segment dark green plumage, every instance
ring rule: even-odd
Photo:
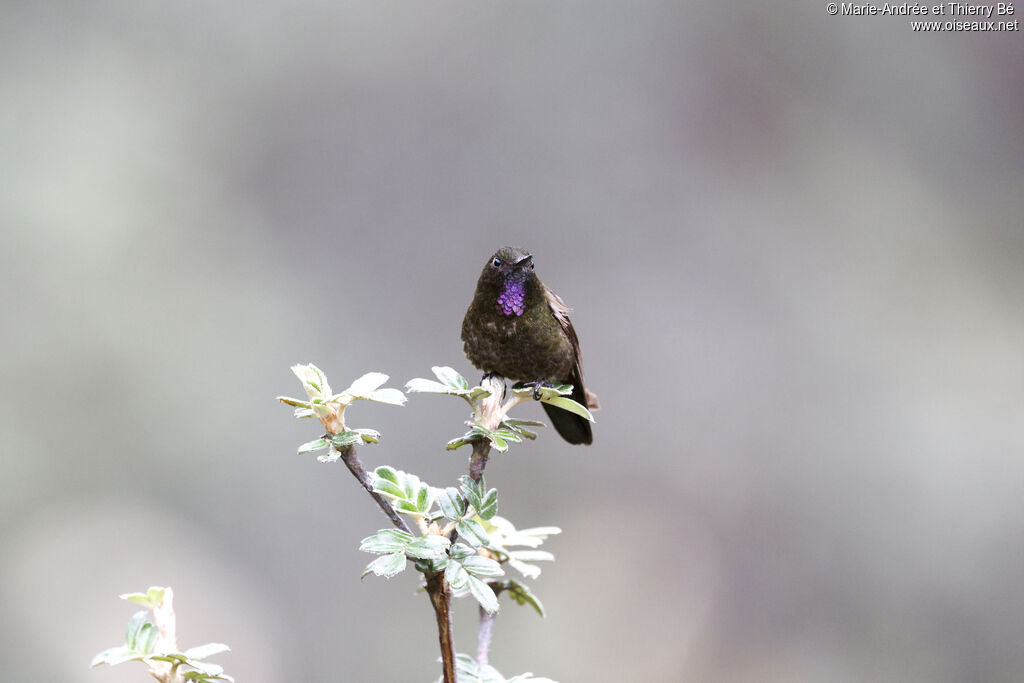
[[[532,256],[522,248],[504,247],[494,254],[484,267],[462,325],[462,338],[467,357],[479,370],[514,380],[573,384],[572,399],[589,407],[597,408],[596,396],[584,389],[578,339],[568,317],[568,309],[558,296],[546,287],[535,274]],[[572,444],[589,444],[593,441],[589,420],[544,403],[544,408],[557,431]]]

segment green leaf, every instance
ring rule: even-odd
[[[362,443],[362,437],[358,432],[352,431],[345,431],[329,437],[330,443],[339,449],[350,446]]]
[[[542,527],[534,527],[516,531],[517,541],[510,544],[523,545],[528,545],[531,547],[538,547],[548,536],[560,534],[562,530],[558,527],[554,526],[546,526]]]
[[[332,446],[326,453],[322,453],[317,456],[317,461],[323,463],[332,463],[341,458],[341,452]]]
[[[233,682],[234,678],[225,674],[211,674],[198,671],[186,671],[183,675],[186,680],[195,681],[198,683],[209,683],[213,681],[229,681]]]
[[[479,578],[489,578],[504,575],[504,571],[501,567],[499,563],[492,559],[478,555],[474,555],[464,559],[462,563],[464,567],[470,574]]]
[[[154,586],[148,588],[146,593],[131,593],[121,594],[119,598],[147,607],[152,608],[160,604],[164,599],[166,588]]]
[[[414,564],[417,570],[424,574],[433,575],[446,569],[450,562],[450,558],[446,555],[438,559],[422,560],[416,560]]]
[[[477,547],[488,543],[489,540],[486,532],[479,522],[473,519],[462,519],[456,523],[456,529],[460,537],[464,539],[472,546]]]
[[[392,502],[392,506],[401,513],[416,517],[422,516],[421,512],[416,503],[413,501],[402,499],[397,499]]]
[[[462,490],[465,494],[467,500],[476,510],[478,515],[485,520],[491,519],[497,511],[497,500],[498,494],[496,489],[487,490],[485,481],[483,477],[478,481],[474,481],[467,475],[463,475],[459,479]]]
[[[540,550],[513,550],[508,553],[510,556],[523,561],[554,561],[555,558],[553,554],[549,552]]]
[[[199,683],[209,683],[213,681],[227,681],[234,683],[235,679],[232,677],[225,674],[213,675],[204,674],[199,672],[185,672],[184,677],[189,680],[196,681]]]
[[[392,388],[386,388],[375,391],[370,395],[364,398],[371,401],[402,406],[407,402],[407,398],[400,390]]]
[[[465,544],[456,542],[451,547],[449,554],[453,559],[460,561],[475,555],[476,551]]]
[[[417,538],[409,544],[405,549],[406,554],[411,557],[418,559],[440,559],[445,553],[450,545],[450,541],[447,537],[433,534],[428,535]]]
[[[379,553],[388,553],[403,552],[408,544],[412,542],[414,538],[411,534],[401,530],[395,529],[382,529],[372,536],[363,539],[360,545],[360,550],[366,552]]]
[[[498,428],[493,431],[493,435],[508,441],[518,442],[522,442],[522,437],[516,432],[507,428]]]
[[[458,593],[467,589],[470,576],[461,563],[451,560],[445,570],[445,579],[449,584],[454,592]]]
[[[130,649],[137,651],[141,650],[137,641],[142,628],[148,623],[148,611],[143,610],[135,612],[130,619],[126,630],[125,643]]]
[[[468,393],[463,395],[464,398],[472,404],[474,404],[480,399],[491,396],[491,391],[481,386],[477,386],[470,389]]]
[[[352,430],[360,435],[363,443],[368,444],[375,444],[379,442],[381,435],[377,430],[369,429],[356,429]]]
[[[454,521],[460,520],[466,513],[467,508],[466,503],[458,489],[454,487],[449,487],[438,492],[438,503],[445,517]]]
[[[416,475],[387,467],[383,466],[378,468],[371,477],[371,483],[375,491],[391,499],[393,507],[399,512],[416,517],[422,517],[428,514],[433,506],[438,490],[421,481]]]
[[[431,490],[431,487],[424,485],[416,491],[416,504],[418,512],[425,512],[431,508],[434,499],[434,495]]]
[[[402,552],[397,552],[380,556],[368,564],[361,577],[365,577],[369,573],[389,578],[399,573],[405,569],[406,563],[406,555]]]
[[[372,482],[374,490],[383,495],[389,498],[394,499],[404,500],[405,496],[405,491],[398,485],[388,480],[377,479]]]
[[[188,658],[198,660],[204,660],[214,655],[231,650],[227,645],[220,643],[208,643],[208,644],[188,649],[184,653]]]
[[[325,375],[318,367],[310,363],[305,365],[299,364],[292,366],[292,371],[301,382],[308,395],[312,398],[314,394],[321,396],[330,395],[331,391]]]
[[[514,579],[510,579],[502,583],[502,587],[517,604],[522,605],[527,604],[533,607],[541,617],[545,617],[545,611],[541,602],[526,584]]]
[[[157,661],[163,661],[173,663],[188,663],[188,658],[182,653],[163,653],[165,654],[152,655],[149,659]]]
[[[469,576],[468,581],[468,586],[471,593],[485,611],[492,614],[499,610],[499,605],[497,597],[492,589],[483,581],[473,576]]]
[[[465,673],[475,675],[478,673],[479,668],[475,660],[469,655],[463,654],[456,654],[455,661],[456,673]]]
[[[94,657],[90,664],[93,667],[106,663],[112,666],[127,661],[136,660],[140,660],[146,657],[144,653],[137,652],[125,646],[113,647],[101,652]]]
[[[311,409],[310,402],[283,396],[278,396],[277,400],[288,405],[292,406],[307,409]]]
[[[485,528],[491,538],[491,545],[500,551],[506,546],[522,545],[534,548],[540,546],[548,536],[560,533],[561,529],[553,526],[529,528],[518,531],[510,521],[502,517],[496,515],[484,524]]]
[[[541,573],[541,568],[535,565],[520,561],[514,558],[507,558],[507,561],[510,567],[521,573],[525,578],[532,579],[536,579]]]
[[[480,505],[477,509],[477,513],[482,519],[487,520],[491,519],[496,514],[498,507],[498,493],[496,489],[491,489],[486,494]]]
[[[510,418],[506,418],[502,422],[513,428],[520,428],[524,426],[537,426],[541,427],[546,425],[542,422],[534,420]]]
[[[434,381],[421,378],[415,378],[408,381],[405,388],[407,392],[414,393],[450,393],[450,388],[443,384]]]
[[[543,385],[535,390],[532,385],[528,385],[522,382],[518,382],[512,388],[513,392],[521,395],[528,394],[532,397],[535,393],[539,394],[540,398],[542,402],[551,397],[564,396],[571,394],[573,387],[569,384],[556,384]]]
[[[331,444],[324,438],[320,438],[303,444],[298,448],[297,454],[303,454],[318,451],[328,447]]]
[[[438,382],[421,378],[412,379],[406,385],[406,391],[413,393],[417,392],[432,393],[443,393],[458,396],[464,399],[472,405],[484,397],[490,396],[491,392],[480,386],[470,388],[467,381],[453,369],[445,366],[431,368],[440,381]]]
[[[527,429],[524,425],[515,423],[534,423],[539,426],[544,426],[543,423],[539,423],[535,421],[523,420],[506,419],[501,422],[500,426],[513,431],[522,438],[535,439],[537,435],[536,433]]]
[[[551,561],[555,559],[555,556],[542,550],[514,550],[507,551],[505,557],[511,567],[520,573],[527,579],[537,579],[541,574],[541,568],[535,564],[530,564],[525,560],[536,561],[540,561],[544,560]]]
[[[158,636],[157,628],[151,623],[145,623],[139,631],[136,642],[136,650],[147,654],[152,652]]]
[[[594,421],[593,416],[587,408],[573,400],[563,396],[555,396],[542,399],[543,402],[581,416],[593,423]]]
[[[375,469],[374,474],[378,477],[396,484],[399,484],[398,471],[391,467],[384,465],[385,466],[380,466]]]
[[[550,553],[545,551],[531,550],[515,550],[511,551],[506,551],[506,557],[509,565],[521,573],[525,578],[536,579],[541,573],[541,568],[529,562],[542,561],[554,561],[554,556]]]
[[[451,367],[445,366],[435,366],[431,368],[435,375],[441,383],[449,387],[458,391],[465,391],[469,389],[468,381]]]
[[[467,432],[466,434],[450,441],[446,444],[446,450],[455,450],[460,447],[471,443],[480,438],[478,435],[473,432]]]
[[[503,439],[493,434],[490,440],[493,446],[497,451],[502,453],[507,452],[509,447],[507,442]]]
[[[371,394],[385,383],[388,379],[388,375],[377,372],[368,372],[353,382],[342,394],[347,394],[358,398],[365,397]]]
[[[459,476],[460,488],[466,496],[466,500],[475,508],[480,505],[484,493],[485,481],[483,475],[479,481],[475,481],[468,474]]]

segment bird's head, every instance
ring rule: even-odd
[[[495,252],[485,265],[477,289],[483,288],[490,292],[494,292],[496,308],[505,316],[519,316],[523,314],[527,295],[537,280],[534,270],[533,256],[523,248],[503,247]]]

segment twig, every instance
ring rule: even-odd
[[[488,612],[481,607],[479,608],[480,620],[476,661],[478,665],[482,666],[488,664],[488,654],[491,640],[493,624],[497,614]]]
[[[443,679],[444,683],[456,683],[455,668],[455,653],[450,606],[451,602],[451,589],[444,577],[444,573],[440,572],[427,579],[426,589],[433,605],[437,621],[439,641],[442,657]]]
[[[436,614],[442,658],[444,683],[456,683],[454,664],[454,656],[455,652],[453,640],[450,608],[451,591],[442,571],[427,579],[427,591]],[[396,527],[410,534],[412,532],[404,520],[397,513],[391,503],[375,491],[352,445],[338,449],[342,460],[360,483],[374,499]]]
[[[479,481],[482,476],[488,460],[491,444],[489,440],[481,438],[473,442],[473,452],[470,459],[469,472],[470,478],[474,481]]]
[[[350,445],[338,449],[344,462],[350,471],[373,498],[395,526],[407,533],[411,533],[410,529],[388,500],[375,491],[355,451],[355,447]]]
[[[516,394],[503,406],[502,401],[505,391],[505,380],[497,375],[487,375],[481,380],[481,385],[490,392],[490,395],[482,399],[476,410],[474,417],[479,424],[487,429],[492,430],[497,428],[510,408],[522,399]],[[479,481],[486,466],[491,446],[490,441],[483,439],[478,439],[473,444],[473,452],[470,459],[469,476],[474,481]]]

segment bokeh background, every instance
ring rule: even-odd
[[[550,433],[491,461],[487,480],[501,490],[501,513],[521,526],[559,524],[565,532],[548,544],[557,557],[535,584],[549,617],[507,604],[496,626],[492,662],[507,675],[528,671],[567,681],[1012,681],[1024,676],[1024,432],[1024,49],[1019,32],[917,34],[906,17],[829,17],[823,3],[621,3],[587,2],[33,3],[14,0],[0,7],[0,298],[3,302],[0,493],[0,652],[4,680],[137,681],[147,677],[138,665],[88,670],[93,654],[118,643],[132,608],[116,594],[167,584],[174,586],[182,646],[222,640],[234,649],[216,659],[241,681],[431,681],[439,672],[432,613],[411,572],[389,581],[357,578],[368,559],[357,543],[387,522],[344,469],[294,452],[317,431],[273,398],[301,393],[289,365],[315,361],[339,388],[369,369],[388,373],[396,387],[442,363],[476,376],[462,354],[459,325],[480,268],[498,245],[523,245],[535,253],[538,272],[574,309],[590,387],[603,398],[592,448],[569,447]],[[443,452],[467,415],[457,400],[414,394],[405,408],[358,404],[349,422],[382,430],[382,444],[361,449],[367,465],[389,463],[445,485],[465,470],[467,452]],[[475,609],[462,601],[456,623],[459,650],[473,651]]]

